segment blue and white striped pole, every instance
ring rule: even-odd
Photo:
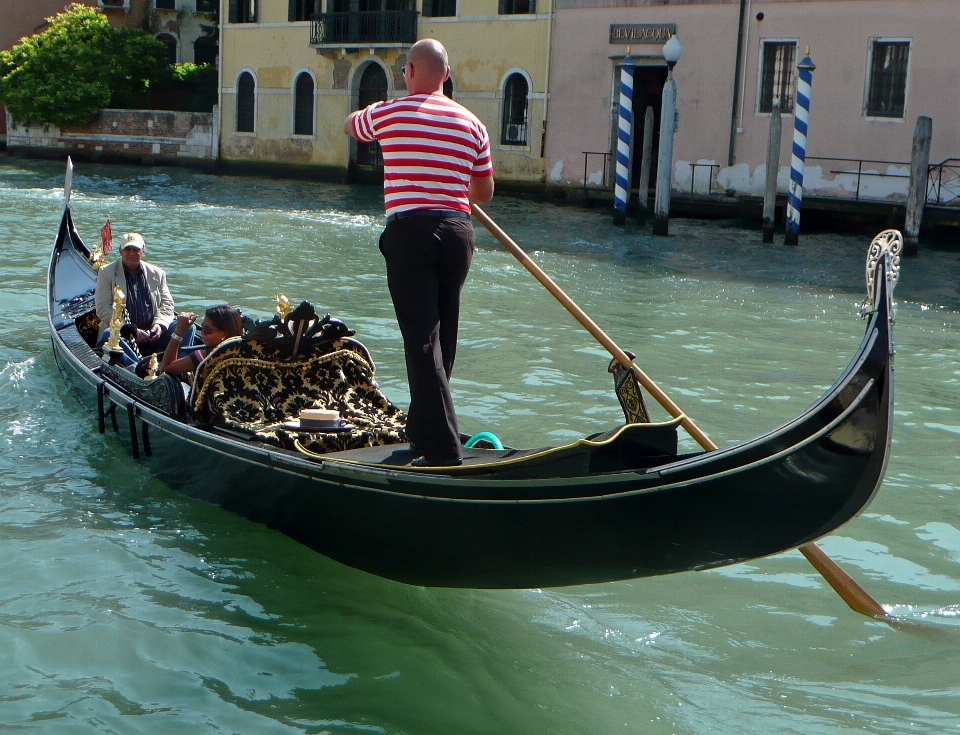
[[[632,109],[634,70],[634,63],[628,47],[627,54],[622,63],[619,103],[617,150],[616,159],[615,208],[614,223],[622,226],[625,222],[626,212],[630,194],[630,160],[633,113]]]
[[[816,68],[809,55],[810,50],[808,45],[805,56],[798,65],[798,76],[797,95],[795,107],[795,123],[792,152],[790,181],[787,202],[785,245],[798,245],[800,215],[808,129],[812,72]]]

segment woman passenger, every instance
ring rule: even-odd
[[[208,308],[200,326],[200,334],[205,347],[188,352],[186,356],[178,358],[177,353],[184,334],[199,316],[189,312],[179,314],[168,344],[164,352],[160,365],[160,372],[181,375],[192,373],[211,350],[228,338],[242,335],[242,322],[240,312],[224,303]]]

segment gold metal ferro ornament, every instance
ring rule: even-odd
[[[285,295],[275,292],[274,297],[276,304],[276,311],[281,319],[285,318],[293,309],[288,299]]]
[[[105,345],[105,349],[112,352],[118,352],[123,351],[119,343],[120,335],[120,331],[124,323],[125,307],[125,295],[116,284],[113,290],[113,306],[110,324],[109,323],[110,337]]]

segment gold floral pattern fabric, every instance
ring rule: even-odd
[[[365,346],[347,337],[333,340],[305,340],[294,355],[287,355],[280,345],[249,339],[234,338],[219,345],[198,367],[190,402],[196,420],[245,434],[286,449],[296,449],[295,441],[309,451],[320,453],[405,442],[405,415],[382,394],[374,378],[375,366]],[[286,427],[305,407],[337,410],[343,420],[356,428],[333,432],[302,431]]]

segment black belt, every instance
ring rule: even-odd
[[[426,217],[440,219],[448,219],[452,218],[461,219],[468,219],[472,216],[470,213],[457,210],[443,209],[414,209],[392,214],[386,218],[386,223],[389,224],[400,219],[412,217]]]

